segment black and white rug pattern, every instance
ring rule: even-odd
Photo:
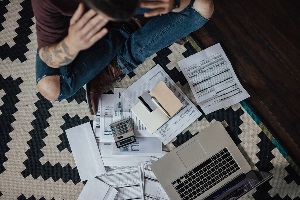
[[[37,91],[35,81],[35,69],[36,39],[34,21],[30,0],[0,0],[0,199],[8,200],[13,199],[39,199],[43,200],[76,199],[83,188],[64,130],[92,120],[85,97],[85,90],[83,87],[74,97],[58,102],[50,102],[44,99]],[[263,171],[268,171],[275,175],[273,179],[247,194],[243,199],[269,199],[300,200],[300,182],[299,169],[292,161],[264,126],[255,116],[252,110],[248,107],[246,101],[228,108],[220,110],[208,115],[204,115],[189,127],[168,146],[176,147],[191,137],[197,132],[202,130],[215,120],[224,121],[228,124],[227,130],[253,167]],[[162,50],[148,59],[135,71],[124,78],[116,87],[127,87],[154,66],[159,63],[184,92],[194,101],[193,95],[176,62],[194,53],[199,48],[190,37],[190,42],[182,46],[175,44]]]

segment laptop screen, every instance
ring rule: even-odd
[[[242,174],[237,177],[209,196],[204,199],[207,200],[232,200],[240,198],[242,196],[254,188],[260,185],[266,181],[272,178],[272,175],[269,173],[252,170],[246,174]]]

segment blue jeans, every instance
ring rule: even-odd
[[[99,73],[115,58],[117,59],[118,65],[121,70],[124,74],[127,74],[134,70],[137,66],[144,62],[146,58],[150,56],[203,26],[208,20],[200,15],[193,7],[194,0],[192,0],[189,6],[182,11],[178,13],[171,12],[160,16],[153,17],[140,29],[133,33],[129,33],[124,27],[117,28],[112,28],[105,37],[101,39],[90,48],[86,50],[81,51],[71,64],[55,69],[48,66],[41,60],[38,53],[36,57],[36,78],[37,82],[45,76],[60,75],[60,94],[58,98],[59,101],[67,98],[73,95],[82,87],[91,80]],[[144,12],[141,8],[136,14],[141,14]]]

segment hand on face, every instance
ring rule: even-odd
[[[79,7],[78,7],[70,21],[70,26],[68,32],[67,40],[70,47],[71,48],[75,51],[80,51],[86,49],[90,47],[97,41],[102,38],[106,33],[107,35],[108,30],[104,27],[108,21],[104,16],[97,13],[92,9],[91,9],[85,13],[84,12],[84,7],[82,3],[80,3]]]
[[[159,15],[168,13],[169,12],[173,9],[174,0],[143,0],[142,2],[141,0],[140,7],[143,8],[149,9],[151,10],[147,12],[143,15],[146,17],[151,17]]]

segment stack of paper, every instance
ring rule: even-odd
[[[95,134],[97,138],[98,144],[101,154],[102,159],[105,166],[139,166],[143,162],[148,160],[152,157],[160,157],[162,154],[162,144],[160,140],[154,135],[150,133],[140,121],[130,110],[130,104],[122,97],[121,92],[125,89],[119,88],[115,88],[114,94],[105,94],[100,98],[98,112],[94,121],[94,127],[97,127]],[[134,130],[136,138],[136,142],[133,143],[121,148],[117,148],[109,126],[111,123],[130,117],[133,119],[135,125]]]

